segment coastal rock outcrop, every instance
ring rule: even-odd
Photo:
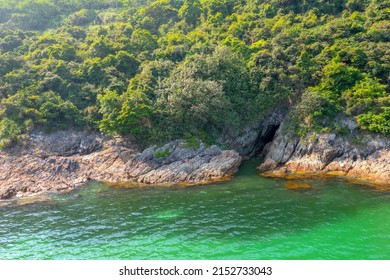
[[[270,177],[283,177],[306,176],[310,175],[315,176],[325,175],[330,176],[340,176],[350,179],[357,179],[370,184],[376,184],[386,188],[390,186],[390,140],[384,136],[376,135],[362,135],[355,132],[343,137],[334,133],[315,134],[314,133],[307,135],[303,140],[289,134],[282,133],[282,129],[278,129],[275,138],[265,152],[265,160],[258,169],[266,172],[261,174]]]
[[[268,115],[259,123],[233,132],[228,133],[221,138],[219,142],[227,146],[231,149],[237,151],[242,157],[248,158],[257,154],[264,149],[267,144],[273,140],[275,134],[287,113],[288,109],[285,105],[272,109]]]
[[[105,138],[99,134],[91,134],[67,131],[49,135],[39,134],[32,134],[26,149],[19,147],[6,151],[0,152],[0,199],[5,199],[37,193],[71,190],[90,180],[113,182],[135,181],[148,184],[173,183],[198,183],[216,180],[235,174],[241,162],[241,157],[237,152],[230,150],[223,150],[216,146],[208,147],[202,143],[197,147],[189,147],[185,140],[173,141],[161,147],[153,146],[140,152],[138,148],[120,138],[112,140]]]

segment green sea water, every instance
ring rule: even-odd
[[[341,180],[307,180],[313,190],[295,191],[284,188],[285,181],[258,177],[255,167],[258,162],[249,161],[242,166],[236,178],[227,182],[203,186],[183,187],[157,187],[129,188],[109,187],[95,181],[71,193],[52,196],[49,200],[25,205],[11,205],[0,207],[0,259],[138,259],[143,260],[164,259],[295,259],[299,260],[316,259],[390,259],[390,193],[347,183]]]

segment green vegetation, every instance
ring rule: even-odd
[[[105,133],[129,135],[144,144],[193,135],[215,140],[222,133],[230,133],[250,124],[258,122],[270,111],[283,104],[292,108],[292,118],[296,132],[302,134],[314,129],[323,130],[335,126],[335,120],[342,115],[354,116],[361,129],[390,135],[390,2],[386,0],[327,0],[315,1],[293,0],[155,0],[2,0],[0,7],[0,148],[11,145],[35,128],[48,131],[72,128],[99,130]]]
[[[189,148],[193,148],[197,149],[199,148],[201,143],[196,137],[188,133],[184,135],[184,138],[186,142],[185,147]]]
[[[162,151],[158,151],[155,153],[155,157],[158,158],[163,158],[168,157],[172,154],[171,153],[168,149],[166,149]]]

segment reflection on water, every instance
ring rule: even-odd
[[[390,259],[390,194],[336,180],[308,180],[299,183],[309,185],[311,189],[295,190],[285,188],[286,181],[258,177],[255,168],[256,162],[247,162],[241,169],[237,177],[232,181],[205,186],[171,187],[112,188],[99,183],[92,183],[72,193],[53,196],[37,203],[21,205],[10,205],[0,208],[0,259]]]

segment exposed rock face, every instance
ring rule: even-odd
[[[87,134],[68,131],[61,131],[56,133],[45,135],[39,132],[30,135],[31,144],[33,147],[36,153],[41,153],[41,155],[56,155],[61,156],[82,155],[89,154],[101,148],[103,144],[103,138],[100,134],[96,133],[91,133]]]
[[[259,124],[248,127],[239,132],[239,135],[233,136],[227,136],[225,135],[224,139],[220,139],[220,142],[223,143],[232,149],[236,151],[241,155],[245,157],[249,157],[255,155],[259,152],[263,150],[267,143],[271,142],[275,134],[287,112],[287,107],[281,106],[276,108],[261,122]]]
[[[241,163],[240,156],[233,150],[223,151],[216,146],[212,146],[207,149],[203,143],[196,149],[186,147],[186,143],[182,141],[176,141],[167,144],[161,148],[152,147],[139,154],[128,162],[126,166],[126,170],[131,178],[144,183],[174,183],[183,182],[194,183],[232,175],[237,172],[239,164]],[[154,156],[160,152],[164,152],[169,156],[158,158]]]
[[[287,134],[283,135],[280,129],[267,152],[264,163],[258,169],[269,171],[264,175],[278,177],[286,175],[297,174],[324,174],[350,177],[364,180],[384,186],[390,187],[390,140],[382,136],[371,136],[367,135],[363,136],[357,134],[346,137],[342,137],[332,133],[318,135],[312,134],[307,136],[303,141]]]
[[[90,180],[113,182],[134,181],[153,184],[164,183],[177,183],[181,182],[196,183],[220,178],[233,175],[237,171],[242,159],[236,151],[224,151],[216,146],[206,147],[203,143],[197,148],[186,147],[185,141],[174,141],[162,147],[151,147],[140,153],[136,149],[121,139],[111,140],[105,139],[99,134],[88,134],[72,132],[62,132],[51,135],[44,135],[40,134],[32,135],[27,149],[21,149],[5,152],[0,152],[0,199],[4,199],[36,193],[51,191],[63,191],[70,190]]]
[[[362,136],[356,133],[347,137],[342,137],[335,134],[309,135],[303,140],[284,133],[279,126],[282,114],[276,112],[273,117],[262,123],[259,127],[246,130],[246,134],[230,139],[228,144],[236,150],[223,150],[216,146],[206,147],[203,143],[196,147],[188,147],[186,142],[181,140],[171,142],[162,147],[153,146],[142,151],[119,137],[113,140],[107,139],[96,133],[89,134],[77,132],[61,132],[49,135],[37,134],[31,135],[27,148],[17,147],[8,151],[0,152],[0,199],[4,199],[36,193],[71,190],[90,180],[113,182],[121,182],[132,181],[149,184],[203,183],[228,177],[235,174],[242,160],[241,155],[247,156],[262,150],[266,160],[259,168],[266,172],[265,176],[278,177],[291,177],[295,175],[313,175],[320,174],[335,175],[363,179],[390,188],[390,140],[382,136]],[[345,123],[352,132],[356,128],[353,123]]]

